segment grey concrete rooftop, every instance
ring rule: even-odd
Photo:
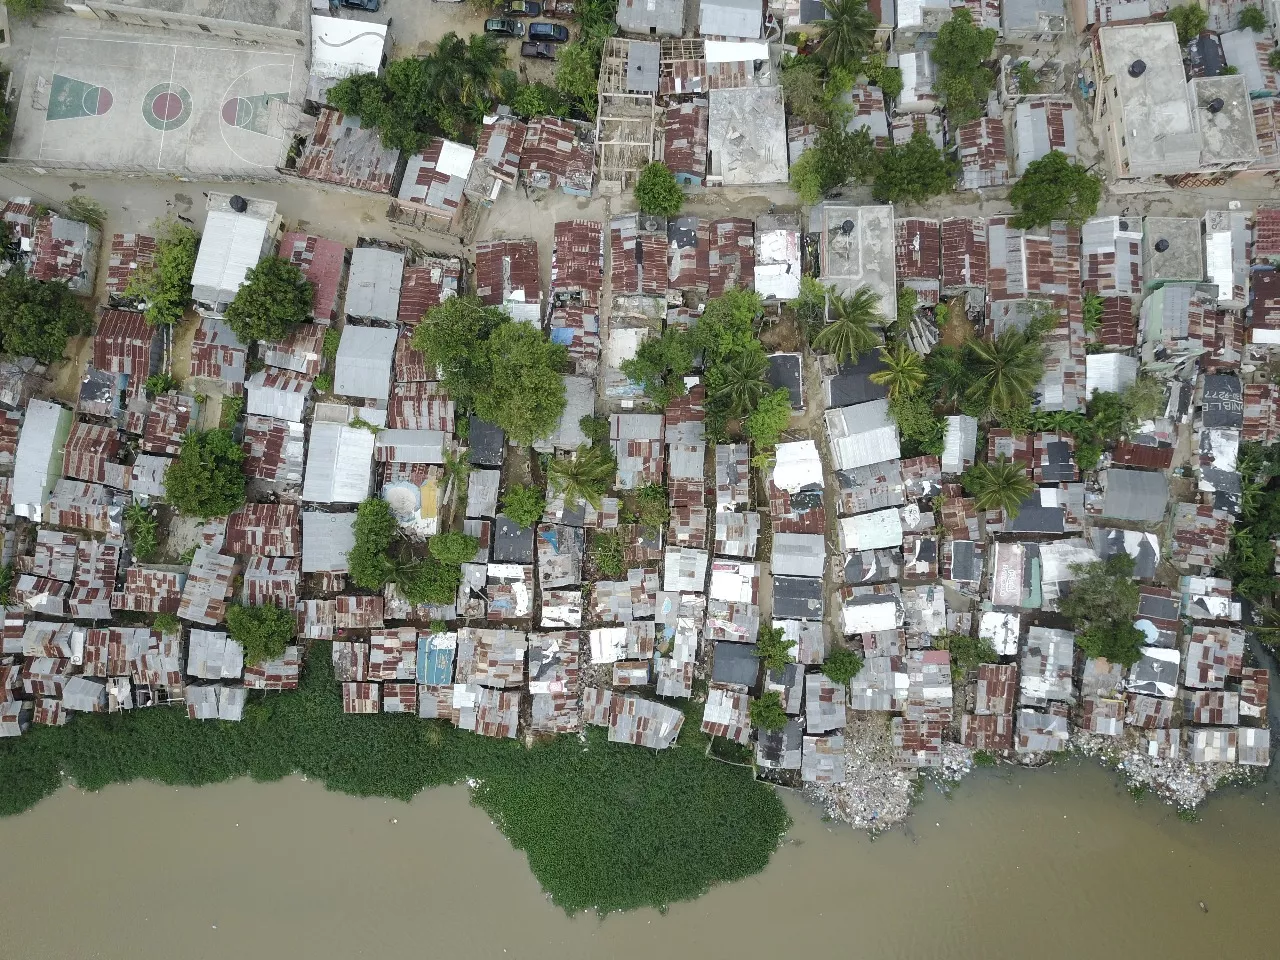
[[[1226,163],[1241,163],[1257,159],[1260,153],[1257,141],[1252,107],[1245,79],[1237,74],[1193,79],[1189,84],[1193,118],[1199,129],[1201,141],[1201,163],[1206,166],[1214,166]],[[1215,113],[1210,107],[1220,100],[1223,105]]]
[[[1200,219],[1148,217],[1144,220],[1143,251],[1143,273],[1145,282],[1149,285],[1178,280],[1199,281],[1204,279],[1205,272],[1201,224]],[[1155,246],[1162,240],[1168,241],[1167,250],[1159,251]]]
[[[810,210],[810,232],[819,234],[821,247],[821,270],[823,282],[833,286],[841,295],[850,295],[863,285],[869,286],[880,298],[880,313],[891,321],[896,315],[896,267],[894,239],[894,214],[892,206],[856,206],[826,201]]]

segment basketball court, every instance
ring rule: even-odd
[[[254,175],[267,173],[283,161],[294,124],[294,104],[299,103],[308,76],[302,55],[221,45],[216,40],[185,42],[106,33],[98,37],[54,36],[33,50],[27,65],[10,155],[37,165],[95,170],[127,169],[160,174]]]

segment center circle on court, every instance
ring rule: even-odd
[[[189,119],[192,108],[192,101],[189,92],[179,84],[171,83],[164,83],[151,88],[143,98],[142,110],[144,118],[149,125],[160,130],[170,130],[180,126]]]

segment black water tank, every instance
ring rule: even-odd
[[[1120,231],[1125,232],[1129,231],[1129,224],[1127,220],[1119,220],[1119,227]]]
[[[1221,111],[1225,105],[1223,98],[1213,98],[1206,107],[1210,112],[1215,114]]]
[[[1140,59],[1137,59],[1131,63],[1128,69],[1128,72],[1131,77],[1136,78],[1142,76],[1146,69],[1146,65],[1144,61]]]
[[[841,232],[845,235],[850,235],[853,231],[855,226],[854,221],[850,219],[846,219],[841,226]]]
[[[248,203],[246,199],[238,195],[232,195],[229,200],[229,205],[232,210],[238,213],[244,213],[248,207]]]
[[[1168,250],[1169,246],[1169,240],[1162,238],[1157,240],[1153,248],[1158,252],[1162,253]]]

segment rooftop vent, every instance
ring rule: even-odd
[[[246,199],[238,195],[232,195],[229,200],[229,206],[234,212],[243,213],[248,209],[248,203]]]
[[[851,219],[845,219],[841,225],[840,230],[845,236],[852,234],[855,227],[854,221]]]
[[[1167,251],[1169,247],[1169,240],[1162,238],[1156,241],[1154,248],[1157,252],[1162,253]]]
[[[1213,98],[1207,106],[1208,112],[1215,114],[1221,111],[1225,105],[1223,98]]]
[[[1129,65],[1128,72],[1131,77],[1136,79],[1142,76],[1146,68],[1145,62],[1138,58]]]

